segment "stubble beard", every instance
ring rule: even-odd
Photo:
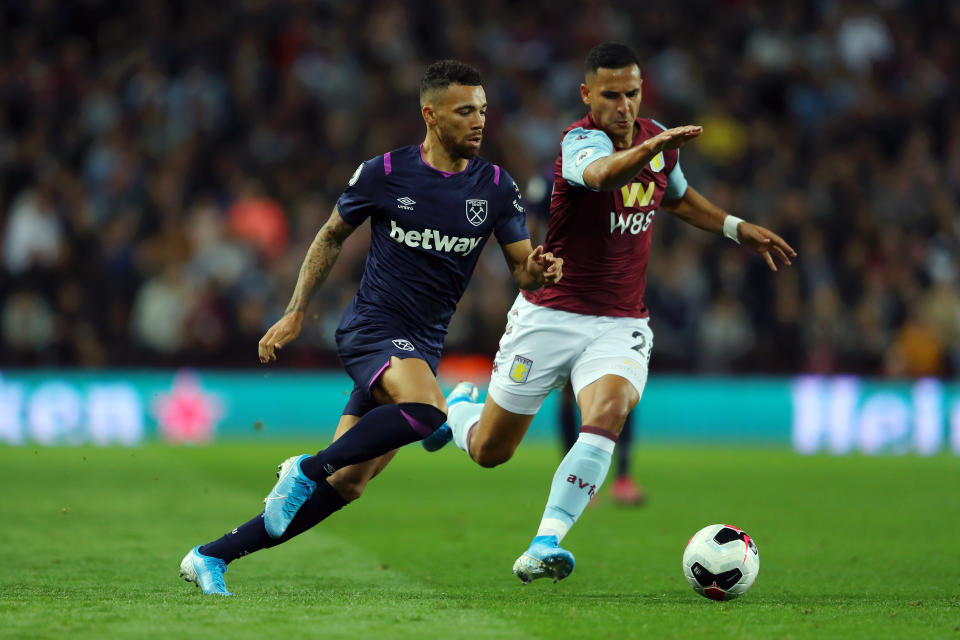
[[[441,131],[440,140],[445,150],[449,155],[452,160],[464,159],[469,160],[479,155],[480,148],[482,147],[482,139],[480,146],[474,147],[453,137],[449,137]]]
[[[473,158],[478,156],[480,151],[480,146],[475,147],[467,145],[463,145],[465,146],[458,147],[457,152],[460,158],[469,160]]]

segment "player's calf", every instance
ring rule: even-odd
[[[367,413],[352,427],[325,449],[313,456],[303,455],[289,459],[280,465],[278,482],[265,500],[264,521],[268,534],[275,538],[281,537],[301,506],[310,498],[318,482],[324,480],[343,468],[373,460],[405,445],[428,436],[444,423],[447,414],[434,406],[424,403],[404,402],[397,404],[380,406]]]
[[[463,411],[453,409],[455,406],[464,403],[476,404],[478,396],[478,388],[468,381],[460,381],[446,398],[448,420],[428,436],[421,441],[422,446],[428,451],[432,452],[438,450],[454,439],[453,425],[451,423],[455,422],[454,415]],[[476,408],[471,408],[467,410],[474,413]]]
[[[476,413],[474,424],[465,423],[463,432],[464,438],[463,448],[468,448],[472,459],[480,465],[487,468],[495,467],[510,460],[521,442],[533,418],[533,414],[517,414],[502,408],[489,396],[480,413]],[[454,440],[459,439],[456,427]]]
[[[300,467],[307,477],[315,481],[322,480],[344,467],[369,461],[407,444],[421,440],[434,432],[445,422],[447,417],[445,412],[430,404],[419,402],[403,402],[396,404],[382,405],[368,412],[352,427],[325,449],[302,461]]]
[[[345,467],[332,475],[325,481],[348,503],[355,501],[361,497],[368,483],[386,467],[393,458],[397,450],[365,463]]]

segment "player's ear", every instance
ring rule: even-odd
[[[433,106],[428,103],[422,105],[421,109],[422,115],[424,120],[428,126],[435,126],[437,123],[437,116]]]
[[[590,97],[590,90],[587,84],[583,83],[580,86],[580,90],[581,98],[584,104],[589,106],[591,104]]]

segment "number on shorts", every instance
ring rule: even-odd
[[[636,351],[645,357],[648,363],[650,359],[650,350],[648,347],[647,341],[644,333],[640,331],[634,331],[631,336],[635,340],[639,338],[639,342],[630,348]]]

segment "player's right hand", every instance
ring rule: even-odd
[[[545,251],[542,245],[538,245],[527,257],[525,269],[536,283],[537,288],[544,286],[552,286],[558,283],[562,277],[562,271],[563,259]]]
[[[271,327],[260,340],[258,344],[258,352],[261,363],[267,363],[277,359],[275,351],[281,348],[296,338],[301,330],[303,318],[303,312],[291,312],[286,314]]]
[[[702,126],[686,125],[665,130],[646,141],[652,148],[654,153],[658,153],[665,150],[677,149],[687,142],[699,136],[703,130]]]

